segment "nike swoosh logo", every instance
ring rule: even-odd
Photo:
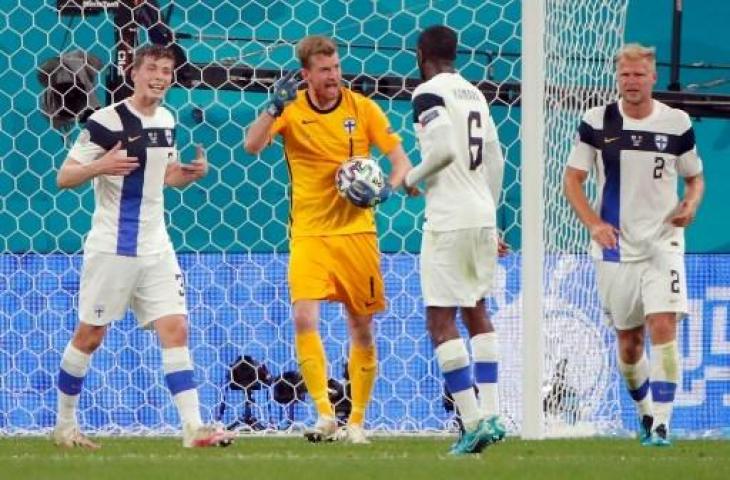
[[[605,143],[611,143],[619,139],[621,137],[605,137],[604,140]]]
[[[138,136],[130,137],[128,137],[128,142],[133,142],[142,137],[139,134]]]
[[[375,304],[377,302],[375,301],[366,301],[365,304],[366,307],[369,307]]]
[[[302,124],[306,125],[308,124],[315,123],[318,121],[316,120],[302,120]]]

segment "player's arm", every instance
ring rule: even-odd
[[[286,105],[296,98],[296,94],[298,82],[295,77],[298,70],[292,70],[274,83],[268,105],[249,128],[245,136],[244,147],[245,151],[251,154],[257,154],[267,146],[271,140],[272,127],[276,121],[282,114]]]
[[[394,190],[403,185],[406,174],[413,167],[401,143],[398,143],[396,147],[386,154],[387,157],[391,165],[391,173],[389,179],[389,183]]]
[[[697,209],[701,202],[705,188],[704,176],[701,173],[691,177],[685,177],[684,197],[670,217],[669,222],[678,227],[685,227],[689,225],[695,217]]]
[[[611,224],[604,222],[591,206],[585,193],[583,185],[588,175],[587,171],[568,166],[565,171],[564,176],[564,195],[579,219],[589,231],[592,238],[604,248],[613,249],[617,247],[618,237],[618,230],[614,228]]]
[[[208,171],[208,163],[203,149],[201,145],[196,145],[196,158],[190,163],[173,162],[167,165],[165,176],[165,184],[174,187],[184,187],[191,183],[204,177]]]
[[[678,157],[677,166],[677,170],[680,175],[684,177],[685,188],[684,191],[684,197],[669,217],[668,221],[672,224],[678,227],[684,227],[690,224],[694,218],[703,196],[705,188],[704,178],[702,172],[702,162],[697,152],[694,132],[689,117],[685,115],[685,119],[688,128],[680,138],[680,142],[684,146],[683,151]]]
[[[570,154],[567,166],[564,173],[563,186],[564,195],[579,219],[589,231],[592,239],[604,248],[613,249],[617,248],[619,231],[612,225],[603,221],[591,206],[584,190],[584,184],[595,159],[597,151],[594,146],[593,133],[594,129],[583,120],[579,128],[578,138]]]
[[[255,155],[264,149],[271,142],[271,127],[277,119],[264,110],[255,121],[251,124],[246,133],[244,144],[244,150],[248,153]]]
[[[456,158],[457,152],[453,137],[453,125],[446,110],[444,101],[441,96],[431,93],[421,93],[414,96],[412,101],[414,114],[414,123],[419,123],[421,130],[419,137],[421,148],[422,160],[420,164],[409,171],[405,179],[405,187],[412,187],[448,166]]]
[[[107,153],[97,145],[81,141],[82,145],[76,144],[57,173],[57,184],[60,189],[74,188],[99,175],[109,175],[126,176],[140,166],[136,157],[129,157],[121,149],[121,142],[117,142]],[[87,161],[78,160],[82,158]]]
[[[484,140],[483,148],[484,150],[485,166],[487,173],[487,181],[489,190],[494,202],[495,208],[499,203],[502,191],[505,161],[500,143],[497,135],[497,131],[492,118],[489,116],[487,129],[488,133]]]

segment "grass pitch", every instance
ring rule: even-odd
[[[490,447],[479,456],[453,457],[446,455],[451,439],[440,438],[374,438],[372,445],[358,446],[337,443],[311,444],[300,438],[241,437],[230,448],[184,450],[176,438],[102,438],[103,449],[95,451],[57,449],[47,438],[29,437],[0,438],[0,480],[29,479],[133,480],[270,479],[302,480],[391,479],[399,480],[502,479],[602,479],[621,480],[650,478],[694,480],[730,478],[730,441],[678,441],[668,449],[641,447],[636,440],[598,439],[527,441],[512,439]]]

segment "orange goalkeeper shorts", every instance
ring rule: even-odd
[[[385,309],[385,302],[383,280],[380,270],[380,254],[375,233],[359,233],[329,236],[311,236],[292,238],[290,246],[290,260],[288,276],[292,303],[298,300],[322,300],[339,301],[344,303],[350,313],[361,315],[373,314]]]

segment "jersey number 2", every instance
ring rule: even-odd
[[[474,130],[481,130],[482,122],[480,112],[476,111],[470,111],[468,117],[468,138],[470,161],[470,169],[475,170],[482,162],[483,139],[481,136],[475,135]]]

